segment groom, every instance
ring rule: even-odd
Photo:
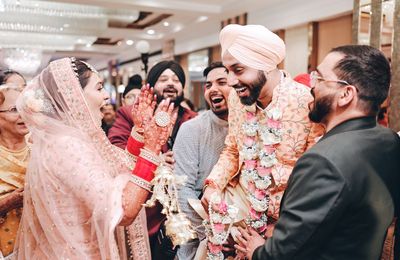
[[[277,35],[260,25],[228,25],[221,31],[220,36],[223,63],[228,70],[228,84],[233,88],[229,97],[229,130],[225,143],[225,147],[217,163],[208,177],[205,184],[205,191],[202,202],[206,210],[212,193],[216,191],[224,193],[227,197],[228,203],[234,203],[239,209],[239,219],[243,220],[240,225],[255,228],[259,234],[267,237],[271,236],[275,222],[279,217],[280,203],[293,167],[297,160],[315,141],[316,137],[322,134],[322,128],[318,125],[311,123],[308,117],[308,103],[312,101],[312,97],[307,87],[294,81],[285,71],[278,70],[277,66],[285,58],[285,44]]]

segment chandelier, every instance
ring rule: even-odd
[[[109,21],[135,21],[139,16],[139,12],[135,10],[112,9],[88,5],[44,1],[30,0],[19,1],[13,0],[0,0],[0,47],[5,48],[27,48],[49,50],[73,50],[77,46],[89,46],[108,29],[108,25]]]
[[[38,70],[41,64],[42,58],[42,51],[35,49],[14,48],[16,49],[2,49],[3,61],[6,66],[10,69],[14,70],[26,75],[34,75]]]

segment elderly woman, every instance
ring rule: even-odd
[[[29,132],[16,109],[16,101],[25,82],[24,78],[17,72],[9,70],[0,70],[0,256],[8,256],[12,253],[21,215],[23,198],[22,194],[26,169],[30,151],[25,140],[25,135]]]
[[[109,97],[97,72],[87,63],[71,58],[64,58],[50,63],[23,91],[17,102],[17,108],[32,134],[32,152],[26,176],[26,184],[24,190],[24,208],[15,249],[16,259],[124,259],[123,249],[118,248],[115,234],[118,227],[130,225],[142,211],[142,205],[148,197],[151,187],[150,183],[159,162],[158,156],[172,129],[176,116],[173,112],[173,105],[167,100],[162,102],[154,112],[155,103],[151,90],[144,88],[141,94],[140,102],[136,104],[134,113],[141,123],[141,128],[135,140],[131,137],[128,142],[129,149],[136,158],[110,143],[100,127],[102,116],[101,109],[108,101]],[[146,230],[146,226],[136,229],[138,236]]]

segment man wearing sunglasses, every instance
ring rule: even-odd
[[[380,258],[387,229],[399,209],[400,156],[400,138],[391,130],[378,125],[376,116],[382,103],[387,98],[391,76],[389,62],[380,51],[369,46],[350,46],[336,47],[329,53],[318,67],[317,71],[311,74],[311,90],[314,100],[309,104],[310,110],[309,116],[312,121],[322,123],[326,128],[327,133],[297,161],[289,180],[281,205],[281,212],[272,237],[264,241],[256,232],[241,230],[241,244],[236,248],[252,259],[276,259],[283,260],[328,259],[371,260]]]

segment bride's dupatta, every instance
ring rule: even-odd
[[[26,176],[24,195],[24,208],[15,251],[17,259],[120,259],[125,257],[118,248],[116,237],[116,229],[123,216],[122,199],[122,191],[130,179],[134,162],[123,150],[111,145],[101,128],[93,118],[84,97],[82,88],[73,67],[73,60],[65,58],[53,62],[25,88],[17,102],[17,108],[32,133],[33,144],[31,157]],[[140,232],[147,232],[146,226],[141,221],[134,226]],[[147,243],[141,243],[142,248],[148,248]]]

